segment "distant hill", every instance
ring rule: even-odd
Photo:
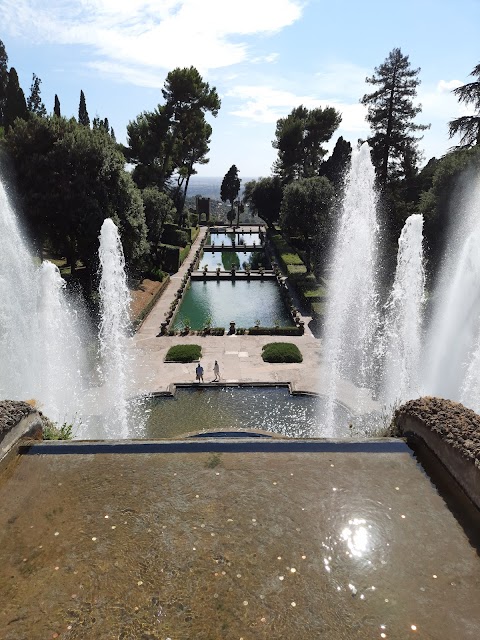
[[[213,199],[220,200],[220,190],[223,177],[202,177],[193,175],[190,179],[187,195],[187,197],[193,197],[197,195]],[[254,177],[241,177],[240,197],[243,197],[243,187],[245,183],[258,178]]]

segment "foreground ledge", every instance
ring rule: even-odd
[[[434,397],[424,397],[404,403],[396,412],[394,420],[400,435],[408,437],[418,437],[431,449],[463,489],[475,505],[480,509],[480,416],[471,410],[456,402]]]

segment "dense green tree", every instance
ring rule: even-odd
[[[278,150],[278,157],[274,164],[274,173],[279,176],[285,185],[295,179],[318,176],[323,158],[327,151],[322,145],[329,140],[341,122],[341,114],[332,107],[320,108],[309,110],[301,105],[293,110],[286,118],[282,118],[277,121],[275,134],[276,138],[272,143],[273,147]]]
[[[331,155],[323,162],[320,168],[320,174],[328,178],[335,188],[337,192],[342,188],[347,171],[350,164],[352,149],[351,144],[341,136],[340,136],[337,141]]]
[[[46,242],[52,249],[66,256],[74,272],[77,260],[81,260],[92,276],[96,270],[99,231],[105,218],[111,217],[119,227],[126,258],[131,267],[140,265],[148,249],[144,211],[140,193],[124,168],[124,157],[108,134],[101,129],[93,130],[61,117],[41,118],[32,114],[28,121],[18,121],[6,136],[7,148],[12,159],[23,201],[24,209],[32,236],[41,248]]]
[[[226,215],[232,224],[235,216],[234,209],[234,203],[240,191],[240,187],[241,181],[238,175],[238,169],[236,165],[232,165],[224,177],[221,184],[220,195],[222,202],[230,202],[231,208],[229,213],[232,215]]]
[[[8,81],[8,57],[5,48],[4,44],[0,39],[0,127],[4,127],[4,113],[6,97],[6,92]]]
[[[425,225],[424,230],[429,259],[427,263],[431,276],[437,272],[446,247],[446,241],[448,234],[456,223],[456,217],[458,210],[459,187],[465,184],[472,183],[480,173],[480,146],[476,145],[471,148],[459,149],[447,154],[435,163],[432,184],[431,188],[421,194],[419,208],[419,212],[423,214],[425,219]]]
[[[85,96],[83,90],[81,90],[80,95],[79,107],[78,114],[78,123],[86,127],[90,127],[90,120],[87,109]]]
[[[372,158],[375,165],[380,185],[384,188],[389,181],[405,176],[405,162],[407,157],[409,165],[415,170],[419,159],[417,145],[421,137],[415,137],[415,132],[427,129],[431,125],[421,125],[414,122],[415,118],[421,111],[421,105],[414,106],[413,102],[417,93],[417,88],[420,83],[418,76],[420,69],[411,69],[408,56],[402,54],[400,48],[394,48],[388,57],[379,67],[375,67],[374,76],[366,78],[366,82],[376,87],[375,92],[362,96],[361,103],[367,107],[367,118],[373,134],[367,139],[372,149]]]
[[[459,101],[468,105],[472,105],[475,112],[473,115],[462,116],[449,122],[449,135],[452,137],[457,134],[461,135],[459,146],[464,148],[476,145],[480,145],[480,64],[478,64],[469,75],[478,79],[476,81],[468,83],[453,90]]]
[[[28,112],[24,94],[19,84],[17,72],[12,66],[8,74],[8,81],[6,90],[3,119],[6,132],[12,126],[16,118],[27,119],[28,117]]]
[[[36,74],[33,74],[32,79],[32,83],[30,89],[30,94],[27,100],[27,108],[30,113],[33,113],[41,117],[45,117],[47,115],[47,111],[44,104],[41,99],[40,91],[41,79],[36,76]]]
[[[271,228],[279,220],[280,214],[280,209],[283,196],[283,189],[281,181],[278,176],[274,176],[250,181],[245,184],[244,193],[244,202],[249,204],[253,213],[257,214]]]
[[[60,118],[61,114],[60,102],[57,94],[55,94],[54,107],[54,115]]]
[[[305,263],[310,271],[312,264],[312,250],[323,255],[318,256],[320,261],[326,252],[331,224],[329,215],[334,195],[334,189],[327,177],[322,177],[303,178],[292,182],[285,187],[281,208],[280,222],[283,230],[292,235],[298,235],[302,237],[306,256]]]
[[[211,127],[206,123],[205,116],[208,112],[216,117],[221,104],[216,89],[209,86],[194,67],[177,68],[168,73],[162,92],[164,104],[159,106],[152,112],[144,112],[127,126],[128,145],[125,149],[125,155],[128,161],[135,165],[133,176],[139,187],[156,186],[161,190],[171,189],[176,200],[177,210],[182,213],[186,190],[190,176],[194,173],[194,164],[205,163],[211,134]],[[176,187],[168,184],[170,179],[175,172],[179,172]]]
[[[158,187],[148,187],[141,191],[144,208],[146,222],[148,230],[148,234],[147,239],[150,246],[150,256],[153,263],[157,257],[159,244],[163,229],[165,223],[173,221],[175,217],[176,211],[173,201],[164,193],[159,190]]]

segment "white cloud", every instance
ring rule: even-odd
[[[280,118],[287,116],[293,108],[302,105],[309,109],[331,106],[337,109],[342,115],[342,130],[357,134],[366,130],[365,118],[366,110],[359,102],[345,102],[335,98],[331,99],[324,99],[274,88],[270,86],[240,85],[229,90],[226,95],[241,103],[238,108],[234,108],[230,113],[240,118],[263,123],[274,123]]]
[[[91,61],[97,65],[102,62],[104,71],[110,62],[116,76],[121,72],[121,65],[125,65],[125,80],[135,81],[130,69],[137,67],[164,69],[194,65],[202,72],[241,63],[255,57],[250,51],[247,38],[256,34],[272,34],[292,24],[301,17],[302,9],[299,0],[243,0],[240,4],[217,0],[51,0],[47,3],[42,0],[1,0],[0,19],[3,28],[16,35],[41,43],[80,44],[92,47],[99,59]],[[276,54],[262,55],[264,61],[274,61]]]

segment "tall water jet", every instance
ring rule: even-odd
[[[2,302],[0,309],[0,397],[21,400],[34,399],[43,412],[55,422],[75,422],[75,417],[80,411],[80,394],[85,370],[80,325],[77,313],[66,297],[65,284],[57,267],[48,261],[36,267],[20,230],[15,213],[8,199],[4,183],[0,180],[0,298]]]
[[[86,365],[82,346],[80,322],[77,310],[66,301],[65,293],[66,283],[61,276],[58,267],[49,261],[43,261],[40,270],[39,302],[37,311],[39,333],[41,340],[39,347],[42,373],[39,379],[39,396],[42,402],[42,408],[48,416],[63,422],[75,423],[77,415],[81,413],[82,390]]]
[[[324,335],[324,361],[327,380],[327,406],[324,421],[323,435],[334,435],[334,410],[338,387],[345,378],[356,385],[352,392],[356,396],[353,400],[361,414],[366,402],[366,394],[360,387],[368,387],[371,383],[375,365],[374,358],[373,340],[378,327],[377,262],[379,227],[377,220],[377,197],[374,186],[375,174],[370,155],[368,144],[364,143],[359,150],[353,151],[350,170],[347,179],[341,215],[335,241],[329,276],[327,305]]]
[[[101,226],[99,255],[100,265],[100,311],[101,317],[99,333],[100,353],[102,360],[102,371],[109,403],[112,408],[107,421],[107,432],[110,437],[124,438],[128,436],[127,372],[129,356],[127,336],[129,321],[129,312],[130,298],[125,270],[125,262],[122,245],[116,226],[111,219],[106,219]]]
[[[38,360],[35,347],[39,338],[36,334],[37,279],[34,264],[21,232],[12,206],[3,182],[0,178],[0,353],[0,398],[25,399],[34,397]]]
[[[428,329],[428,342],[426,350],[424,376],[426,393],[456,400],[461,400],[469,407],[475,404],[473,393],[473,377],[480,375],[480,370],[476,366],[475,349],[479,345],[480,325],[480,251],[480,220],[478,213],[480,206],[480,175],[469,175],[464,187],[457,195],[457,210],[461,211],[461,218],[456,220],[455,230],[434,296],[433,318]]]
[[[396,404],[420,395],[419,361],[422,344],[422,322],[425,297],[425,277],[423,251],[423,216],[414,214],[407,219],[401,233],[398,243],[397,265],[392,289],[385,307],[385,313],[383,339],[384,363],[384,378],[382,399],[388,409]]]

